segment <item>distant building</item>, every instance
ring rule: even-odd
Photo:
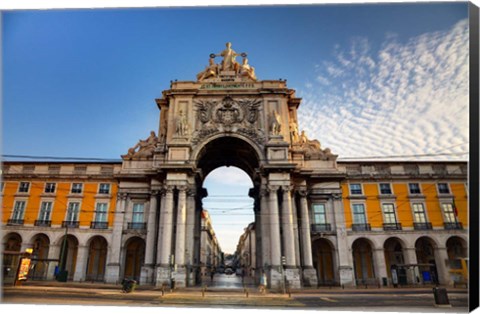
[[[200,256],[201,272],[202,276],[206,276],[209,277],[211,272],[216,270],[222,263],[222,252],[217,238],[214,231],[210,216],[207,210],[203,209],[201,217],[201,241],[202,245],[200,251]]]
[[[255,224],[251,222],[248,227],[244,229],[244,233],[240,236],[239,240],[235,254],[237,262],[237,268],[240,268],[245,276],[250,276],[254,277],[256,272],[256,254],[256,242],[257,240],[255,234]]]

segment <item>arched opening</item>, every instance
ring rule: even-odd
[[[468,259],[467,242],[463,239],[457,236],[453,236],[448,239],[446,243],[448,259],[449,272],[451,281],[455,284],[467,283],[468,279]]]
[[[375,276],[373,261],[372,247],[368,240],[361,238],[354,241],[352,245],[353,258],[355,274],[355,277],[357,285],[366,283],[373,280]]]
[[[431,238],[427,237],[421,237],[416,241],[415,246],[416,254],[418,266],[418,272],[416,280],[425,283],[439,283],[436,263],[435,256],[435,244]]]
[[[145,253],[145,241],[138,237],[134,237],[129,239],[125,245],[125,261],[124,278],[134,279],[138,282],[140,278],[141,267],[144,263]]]
[[[49,252],[50,242],[49,238],[44,234],[38,234],[33,237],[32,242],[33,246],[32,259],[32,265],[31,269],[29,273],[29,279],[36,280],[43,280],[47,279],[47,274],[49,266],[48,256]]]
[[[86,281],[103,281],[104,277],[108,245],[106,239],[100,236],[96,236],[90,240],[88,255],[86,275]]]
[[[407,284],[407,270],[403,267],[396,267],[399,265],[404,265],[405,261],[403,253],[403,247],[402,242],[397,238],[393,237],[387,239],[384,244],[384,251],[386,267],[387,275],[390,280],[392,280],[392,268],[394,268],[396,273],[397,279],[398,284]]]
[[[335,283],[334,264],[334,252],[333,245],[328,240],[324,239],[319,239],[314,241],[312,245],[313,256],[314,266],[317,271],[318,281],[318,285],[332,285]]]
[[[67,235],[66,240],[64,235],[59,242],[59,245],[61,245],[59,260],[59,269],[68,271],[68,279],[73,281],[76,266],[76,262],[78,249],[78,244],[79,244],[78,240],[75,236],[71,235]]]
[[[3,274],[3,279],[4,283],[8,283],[13,282],[15,276],[19,261],[20,256],[18,253],[21,251],[22,239],[20,235],[16,233],[8,233],[3,239]]]
[[[197,168],[201,169],[197,181],[197,185],[204,194],[197,201],[197,212],[201,213],[200,224],[196,234],[199,239],[194,245],[195,257],[193,263],[198,265],[195,276],[196,284],[207,283],[221,287],[240,288],[245,284],[254,283],[259,275],[262,267],[261,261],[257,252],[261,246],[260,241],[258,216],[260,207],[258,200],[258,189],[260,182],[258,171],[261,158],[255,145],[237,137],[224,136],[211,140],[200,149],[197,155]],[[216,240],[208,233],[210,222]],[[238,276],[225,274],[225,272],[235,272]]]

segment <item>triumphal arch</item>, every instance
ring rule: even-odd
[[[156,102],[160,111],[158,133],[152,132],[148,138],[140,141],[123,155],[122,172],[118,175],[119,189],[111,252],[107,265],[106,280],[114,281],[122,271],[122,247],[136,233],[126,226],[124,215],[135,214],[136,202],[146,202],[145,258],[141,268],[141,282],[161,285],[174,279],[178,287],[198,285],[200,218],[202,200],[208,193],[202,186],[205,177],[213,170],[222,166],[235,166],[245,171],[255,184],[248,195],[254,199],[257,257],[257,277],[264,271],[272,288],[281,287],[284,275],[291,287],[316,286],[317,276],[312,261],[309,204],[316,199],[325,200],[335,214],[331,220],[336,231],[339,276],[342,284],[353,284],[352,268],[349,263],[340,182],[344,176],[337,168],[336,157],[328,148],[323,149],[318,140],[309,140],[304,131],[299,131],[297,112],[301,101],[287,85],[285,80],[259,80],[245,53],[236,53],[229,42],[221,53],[212,53],[207,66],[197,76],[195,81],[174,81]]]

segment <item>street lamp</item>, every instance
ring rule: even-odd
[[[284,256],[282,256],[281,259],[282,266],[281,266],[283,282],[283,293],[286,294],[286,278],[285,273],[286,257]]]

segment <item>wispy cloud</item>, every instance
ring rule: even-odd
[[[298,92],[305,99],[299,111],[300,127],[305,128],[309,137],[319,139],[324,147],[330,147],[334,153],[344,157],[406,155],[437,153],[456,153],[468,151],[468,101],[469,83],[468,20],[462,20],[447,31],[426,33],[402,42],[393,34],[388,34],[378,50],[373,51],[367,38],[353,38],[350,47],[336,46],[333,50],[333,60],[316,65],[317,77],[308,81],[304,90]],[[455,156],[447,158],[463,158],[467,156]]]

